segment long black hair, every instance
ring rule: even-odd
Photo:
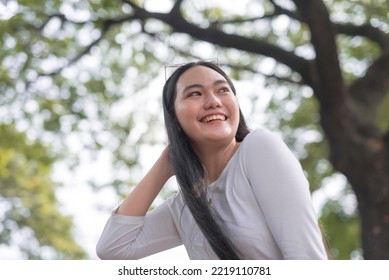
[[[219,73],[225,78],[235,95],[236,95],[236,90],[231,80],[225,72],[219,67],[211,62],[200,61],[186,64],[178,68],[166,82],[163,91],[163,106],[165,122],[169,144],[170,158],[175,175],[185,202],[199,227],[217,256],[221,259],[238,259],[240,258],[233,245],[223,229],[217,221],[216,214],[210,210],[206,196],[206,184],[204,167],[195,151],[189,138],[181,128],[176,117],[174,105],[176,94],[176,85],[178,80],[184,72],[195,66],[204,66],[210,68]],[[240,143],[249,132],[242,113],[239,108],[240,120],[235,138]]]

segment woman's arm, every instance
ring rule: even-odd
[[[147,212],[150,206],[168,179],[173,175],[168,154],[168,148],[166,148],[145,177],[127,197],[107,222],[96,247],[96,252],[100,259],[138,259],[182,244],[171,213],[169,205],[175,198],[174,196],[164,203],[148,213]]]
[[[247,162],[248,175],[255,195],[259,204],[265,215],[267,224],[285,259],[326,259],[327,256],[320,229],[318,224],[318,220],[313,207],[309,190],[309,186],[299,162],[281,139],[273,133],[266,131],[256,131],[254,137],[248,139],[251,143],[248,155]]]
[[[152,203],[163,187],[169,178],[174,175],[171,166],[169,157],[168,146],[162,153],[158,160],[154,164],[150,170],[146,175],[135,188],[122,203],[117,210],[116,214],[120,215],[133,216],[145,216]]]

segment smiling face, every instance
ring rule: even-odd
[[[176,97],[174,105],[177,119],[181,127],[195,145],[206,144],[210,141],[233,141],[235,137],[239,122],[239,107],[235,96],[230,86],[225,78],[219,73],[212,69],[205,66],[196,66],[183,73],[177,82],[176,89]]]

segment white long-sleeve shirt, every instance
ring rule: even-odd
[[[217,181],[208,186],[208,195],[212,202],[211,205],[222,220],[224,228],[241,257],[245,259],[327,259],[327,256],[317,218],[313,208],[308,183],[298,161],[280,138],[275,134],[266,130],[256,130],[248,134],[230,160]],[[127,216],[112,214],[108,221],[97,245],[97,255],[102,259],[137,259],[184,244],[190,259],[218,259],[194,220],[180,193],[173,195],[162,204],[144,216]]]

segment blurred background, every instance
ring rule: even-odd
[[[208,1],[130,0],[0,0],[0,259],[96,259],[94,248],[110,212],[131,190],[167,144],[162,115],[161,94],[165,79],[165,65],[218,58],[223,69],[233,78],[241,107],[251,129],[265,128],[278,132],[302,164],[310,183],[315,208],[322,224],[333,259],[389,259],[389,23],[389,4],[387,0],[325,0],[306,1],[274,0]],[[187,259],[183,247],[150,258]],[[155,202],[155,207],[178,188],[172,179]]]

